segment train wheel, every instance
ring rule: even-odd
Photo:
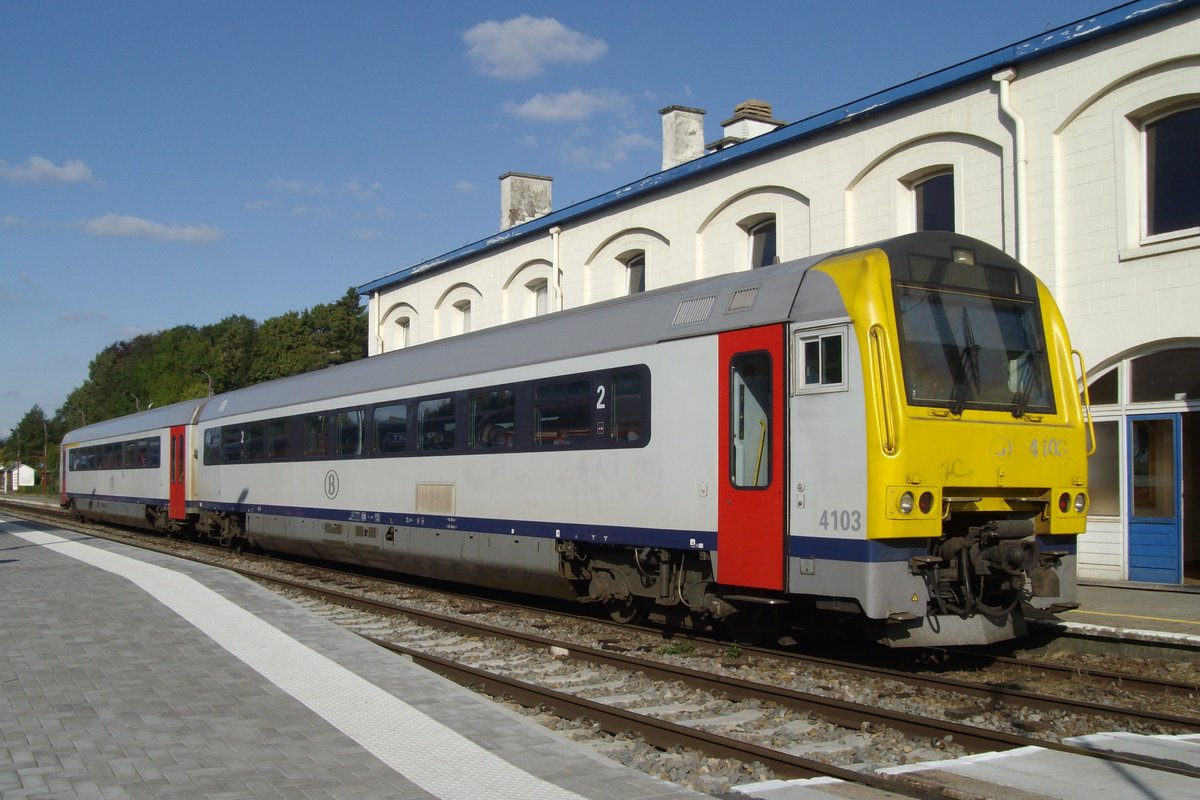
[[[649,602],[644,598],[630,595],[624,598],[614,598],[607,604],[607,610],[611,619],[622,624],[637,624],[645,620],[649,609]]]

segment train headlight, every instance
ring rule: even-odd
[[[1065,492],[1060,495],[1058,505],[1061,513],[1067,513],[1071,506],[1071,496]]]
[[[919,499],[918,506],[920,513],[925,514],[929,514],[932,509],[934,500],[933,495],[931,492],[926,491],[921,494]]]
[[[900,497],[898,501],[898,509],[902,514],[907,515],[911,513],[913,509],[915,499],[913,493],[909,491],[905,491]]]
[[[1080,493],[1075,496],[1074,503],[1074,510],[1078,513],[1082,513],[1085,509],[1087,500],[1085,494]]]

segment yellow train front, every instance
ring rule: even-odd
[[[810,596],[816,609],[864,614],[878,639],[894,646],[986,643],[1021,636],[1031,607],[1051,612],[1075,606],[1075,537],[1084,531],[1087,511],[1087,419],[1078,394],[1074,358],[1061,315],[1043,283],[1015,260],[989,245],[957,235],[923,233],[835,254],[812,266],[804,287],[832,284],[844,305],[845,319],[794,320],[792,326],[792,382],[789,405],[790,496],[787,581],[789,594]]]

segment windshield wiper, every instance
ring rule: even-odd
[[[963,332],[965,343],[960,352],[960,368],[956,376],[952,400],[951,411],[956,416],[961,416],[965,405],[970,384],[974,384],[976,395],[979,390],[979,347],[975,341],[967,310],[964,308],[962,314]]]
[[[1020,369],[1018,388],[1013,398],[1014,407],[1011,414],[1016,418],[1021,418],[1025,415],[1039,372],[1040,359],[1042,352],[1038,350],[1030,351]]]

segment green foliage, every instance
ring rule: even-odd
[[[664,645],[658,648],[655,652],[661,655],[691,655],[695,650],[695,644],[688,641],[680,641]]]
[[[57,475],[59,443],[66,431],[100,421],[208,395],[210,375],[214,394],[366,357],[367,351],[367,314],[352,286],[340,299],[299,312],[288,312],[260,323],[238,314],[201,328],[185,325],[111,344],[93,357],[85,382],[71,392],[52,419],[35,404],[2,447],[6,464],[16,460],[19,441],[22,460],[41,471],[43,450],[48,449],[51,480]]]

